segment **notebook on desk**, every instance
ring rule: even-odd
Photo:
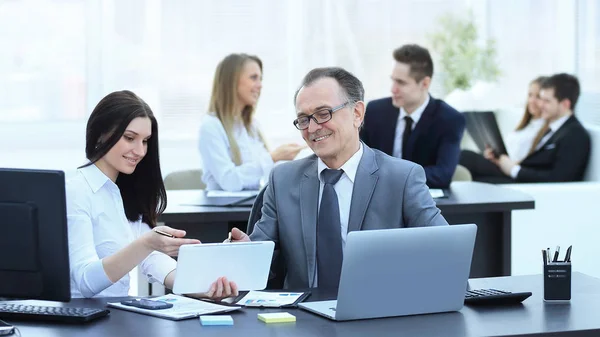
[[[467,131],[471,136],[480,151],[482,152],[486,149],[486,145],[491,147],[498,155],[507,154],[507,150],[494,113],[493,111],[468,111],[463,113],[466,120],[466,125]]]
[[[203,191],[190,200],[181,205],[200,206],[234,207],[252,207],[253,204],[259,191],[242,191],[245,193],[229,193],[221,191]]]
[[[153,298],[150,299],[160,301],[173,304],[173,307],[166,309],[153,310],[124,305],[119,302],[110,302],[106,304],[111,307],[157,317],[173,320],[179,320],[197,317],[203,315],[228,312],[240,309],[240,307],[232,306],[226,306],[172,294],[162,296]]]

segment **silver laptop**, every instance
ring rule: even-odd
[[[477,229],[475,224],[360,231],[348,232],[344,255],[337,300],[300,303],[298,307],[337,321],[456,311],[463,307],[470,269]]]

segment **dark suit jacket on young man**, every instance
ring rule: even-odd
[[[518,182],[554,182],[577,181],[583,180],[589,158],[590,146],[590,136],[583,126],[575,116],[571,116],[539,149],[529,155],[520,163],[521,168],[515,180]]]
[[[445,188],[449,186],[460,157],[460,144],[465,128],[465,119],[462,114],[441,100],[430,97],[430,100],[409,138],[407,154],[403,153],[403,158],[416,163],[424,167],[428,186],[432,188]],[[393,106],[391,97],[372,101],[367,105],[364,124],[361,133],[361,139],[369,146],[382,151],[389,155],[393,155],[393,150],[397,123],[400,109]]]
[[[279,165],[273,168],[263,199],[262,217],[256,224],[249,238],[253,241],[274,241],[280,256],[285,264],[286,274],[284,288],[306,288],[315,286],[314,282],[317,269],[316,254],[316,235],[320,182],[318,178],[317,157],[313,156]],[[425,183],[425,174],[421,167],[413,163],[388,156],[363,144],[363,152],[354,181],[348,225],[348,231],[443,225],[448,225],[433,200]]]

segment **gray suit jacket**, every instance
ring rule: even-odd
[[[256,224],[250,237],[252,241],[274,241],[287,270],[284,288],[305,288],[315,286],[316,262],[316,235],[317,215],[320,183],[317,174],[317,156],[313,155],[307,158],[282,164],[273,169],[264,195],[261,220]],[[427,226],[448,225],[430,195],[423,168],[411,162],[389,156],[378,150],[374,150],[363,144],[363,154],[359,164],[354,183],[348,226],[348,231]]]

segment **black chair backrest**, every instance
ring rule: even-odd
[[[266,289],[283,289],[286,272],[285,262],[277,246],[276,246],[272,261],[269,279],[267,285]],[[247,234],[250,235],[253,231],[256,223],[261,219],[264,193],[268,185],[265,185],[257,195],[251,210],[247,226]]]
[[[259,192],[254,201],[250,214],[247,226],[247,234],[249,235],[253,232],[255,224],[261,219],[262,215],[262,211],[263,199],[265,191],[268,185],[265,185]]]

